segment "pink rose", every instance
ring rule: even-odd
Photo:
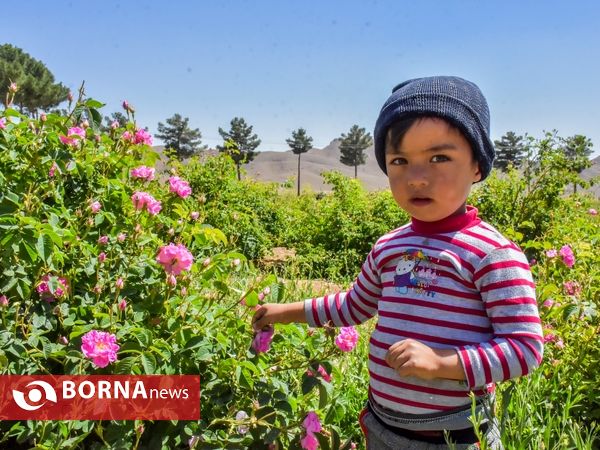
[[[6,127],[6,120],[3,116],[1,119],[0,117],[0,129],[5,129]]]
[[[182,271],[186,271],[191,268],[193,261],[193,255],[188,251],[186,247],[181,244],[175,245],[171,243],[167,246],[162,246],[159,250],[156,260],[161,264],[167,273],[171,273],[178,276]]]
[[[313,433],[306,433],[306,434],[300,441],[301,446],[303,449],[310,450],[316,450],[319,446],[318,440],[317,439],[314,435]]]
[[[122,278],[120,276],[115,283],[116,288],[120,290],[121,289],[124,287],[124,282]]]
[[[358,333],[354,327],[342,327],[338,335],[336,336],[335,341],[336,346],[341,350],[345,352],[348,352],[354,349],[358,341],[359,336]]]
[[[594,216],[598,214],[597,210],[593,208],[589,208],[591,209],[588,209],[588,214],[592,215]]]
[[[575,262],[575,258],[572,250],[569,245],[565,245],[560,249],[559,253],[561,257],[563,262],[567,267],[571,268],[574,266]]]
[[[106,254],[103,252],[101,252],[98,256],[98,260],[101,264],[102,263],[104,262],[106,258]]]
[[[150,133],[144,129],[138,129],[135,134],[134,139],[134,143],[137,144],[143,144],[151,146],[152,144],[152,137]]]
[[[186,198],[188,196],[192,193],[191,187],[190,187],[188,182],[176,176],[171,176],[169,179],[170,191],[175,193],[182,198]]]
[[[90,208],[92,212],[92,213],[96,213],[101,210],[102,206],[100,202],[96,201],[95,201],[90,204]]]
[[[546,251],[545,255],[546,253],[547,258],[555,258],[557,255],[558,254],[556,250],[555,249],[551,249],[551,250]]]
[[[109,239],[108,236],[104,235],[98,239],[98,244],[100,245],[104,245],[108,244]]]
[[[107,332],[92,330],[82,336],[82,344],[81,349],[85,357],[92,359],[94,364],[98,367],[102,368],[117,360],[117,351],[121,348],[117,344],[115,335]]]
[[[153,180],[155,176],[155,168],[153,168],[142,165],[143,166],[136,167],[138,168],[131,169],[130,174],[132,178],[140,178],[149,181]]]
[[[9,302],[7,297],[5,296],[7,295],[4,295],[0,296],[0,305],[1,307],[5,307],[8,306]]]
[[[125,311],[126,307],[127,307],[127,303],[125,298],[124,298],[119,302],[118,307],[120,311]]]
[[[270,348],[271,341],[273,337],[274,333],[274,328],[270,327],[269,329],[265,330],[261,330],[257,332],[252,343],[252,348],[258,353],[262,353],[267,352]]]

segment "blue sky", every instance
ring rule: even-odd
[[[557,129],[561,137],[581,133],[593,139],[595,156],[600,155],[600,26],[600,3],[593,1],[403,1],[170,1],[120,1],[84,2],[55,0],[14,2],[3,13],[0,42],[14,44],[45,63],[57,79],[75,91],[84,79],[88,95],[107,103],[104,114],[119,110],[125,98],[136,108],[138,124],[156,132],[157,123],[179,112],[203,133],[203,143],[212,146],[222,143],[217,127],[228,129],[232,117],[243,116],[262,140],[259,150],[287,150],[286,140],[293,130],[303,126],[314,139],[313,146],[321,148],[356,124],[372,131],[379,109],[395,84],[413,77],[433,75],[457,75],[476,82],[489,100],[492,120],[492,138],[496,139],[509,130],[541,137],[543,130]]]

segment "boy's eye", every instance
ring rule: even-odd
[[[393,159],[388,163],[391,165],[402,165],[407,164],[407,162],[405,158],[398,157]]]
[[[443,155],[436,155],[431,158],[432,163],[433,162],[439,162],[450,161],[450,160],[447,156]]]

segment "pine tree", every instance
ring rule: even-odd
[[[192,156],[195,153],[204,149],[206,147],[201,147],[201,133],[199,129],[191,129],[189,126],[189,118],[183,118],[180,114],[176,113],[170,118],[166,119],[167,126],[160,122],[158,124],[158,133],[154,135],[163,141],[166,148],[174,150],[178,158],[181,159]]]
[[[341,134],[340,153],[341,151],[340,162],[349,166],[354,166],[355,170],[355,174],[354,178],[357,178],[357,169],[358,165],[366,164],[366,155],[363,151],[370,146],[373,142],[371,135],[366,132],[365,128],[359,128],[358,125],[353,125],[347,134]]]
[[[584,169],[591,167],[591,162],[589,158],[593,151],[593,144],[591,140],[585,136],[581,135],[576,135],[566,138],[561,138],[562,144],[562,149],[568,161],[570,171],[579,175]],[[578,183],[574,182],[573,184],[574,192],[576,194]]]
[[[26,112],[36,117],[39,109],[45,111],[56,106],[66,99],[70,90],[60,83],[56,83],[53,75],[43,63],[33,58],[22,50],[9,44],[0,46],[0,99],[4,100],[8,98],[7,94],[11,83],[16,83],[17,91],[12,102],[20,108],[21,112]]]
[[[509,131],[501,137],[501,140],[494,140],[496,155],[493,166],[505,173],[510,164],[515,167],[518,167],[523,159],[526,152],[527,148],[524,142],[524,136],[516,135],[513,131]]]
[[[312,148],[312,144],[313,140],[312,137],[307,136],[305,128],[300,128],[297,130],[292,132],[292,139],[286,139],[287,144],[289,145],[293,152],[293,153],[298,155],[298,166],[297,189],[297,195],[300,196],[300,162],[301,154],[306,152]]]
[[[252,161],[256,155],[255,149],[260,145],[261,141],[256,134],[252,134],[253,127],[248,125],[243,118],[235,117],[230,122],[231,127],[229,133],[219,127],[218,131],[224,141],[224,145],[217,147],[220,152],[226,152],[231,156],[235,163],[237,168],[238,180],[241,180],[241,165]],[[225,145],[228,141],[229,145]]]

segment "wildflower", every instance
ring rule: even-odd
[[[0,129],[5,129],[6,127],[6,120],[3,116],[1,119],[0,117]]]
[[[314,411],[310,411],[307,415],[304,420],[302,425],[307,430],[305,431],[314,433],[316,432],[320,432],[322,428],[318,415]]]
[[[190,217],[194,220],[198,220],[199,216],[199,212],[195,211],[194,211],[190,213]]]
[[[95,201],[90,204],[90,208],[92,212],[92,213],[96,213],[101,210],[102,206],[100,202],[99,201]]]
[[[187,296],[187,289],[186,287],[182,287],[181,290],[181,296],[183,297]]]
[[[154,179],[155,175],[155,168],[149,167],[148,167],[144,165],[137,167],[138,168],[131,169],[130,174],[132,178],[141,178],[147,181],[150,181]]]
[[[320,421],[317,415],[313,410],[307,414],[302,424],[306,431],[306,435],[302,438],[300,442],[302,448],[309,450],[313,450],[317,449],[319,445],[317,439],[313,434],[320,432],[322,428]]]
[[[236,421],[242,421],[249,418],[248,414],[245,411],[241,410],[242,411],[238,411],[235,417]],[[237,428],[237,432],[242,435],[247,433],[249,431],[249,427],[246,425],[239,425]]]
[[[270,287],[268,286],[264,288],[263,293],[266,296],[270,294]]]
[[[313,433],[309,433],[307,432],[305,436],[300,440],[301,448],[308,450],[315,450],[318,448],[319,444],[317,439],[314,435]]]
[[[107,235],[102,235],[98,240],[98,244],[100,245],[104,245],[108,244],[109,239]]]
[[[135,138],[134,138],[133,134],[129,131],[125,131],[121,136],[121,137],[124,141],[133,143]]]
[[[156,260],[162,265],[167,273],[171,273],[178,276],[182,271],[186,271],[190,269],[193,262],[193,256],[184,245],[180,244],[175,245],[171,243],[167,246],[162,246],[159,250]]]
[[[168,274],[166,283],[171,286],[176,286],[177,282],[176,276],[171,273],[172,274]]]
[[[49,302],[54,302],[57,298],[61,298],[67,294],[68,288],[68,283],[66,279],[61,277],[54,277],[58,279],[58,285],[54,291],[55,292],[51,292],[50,283],[50,275],[44,275],[41,279],[36,289],[41,298]]]
[[[144,129],[138,129],[135,134],[134,138],[134,142],[135,144],[139,144],[152,145],[152,138],[151,134],[146,130]]]
[[[127,234],[125,233],[119,233],[117,237],[118,242],[122,243],[123,242],[124,242],[127,236]]]
[[[125,311],[126,307],[127,307],[127,303],[125,298],[124,298],[119,302],[118,307],[120,311]]]
[[[543,302],[542,306],[546,308],[550,308],[554,305],[555,301],[551,298],[549,298]]]
[[[597,210],[593,208],[589,208],[591,209],[588,209],[588,213],[589,215],[593,215],[594,216],[598,214]]]
[[[327,373],[326,369],[321,365],[320,364],[317,370],[324,380],[329,383],[330,381],[331,383],[331,375]]]
[[[354,349],[357,343],[359,337],[358,333],[354,327],[341,327],[339,334],[335,337],[335,343],[339,349],[345,352],[348,352]]]
[[[115,283],[116,288],[120,290],[121,289],[124,287],[124,282],[122,278],[120,276]]]
[[[558,253],[557,252],[555,249],[552,249],[545,252],[546,256],[551,259],[556,257]]]
[[[55,172],[58,167],[56,163],[57,162],[53,162],[53,163],[50,169],[49,170],[49,177],[53,177],[55,176]]]
[[[211,259],[208,257],[204,259],[202,263],[203,266],[206,267],[211,263]]]
[[[273,337],[274,331],[274,327],[270,327],[265,330],[259,330],[256,334],[252,343],[252,348],[258,353],[262,353],[267,352],[270,348],[271,341]]]
[[[544,343],[554,342],[556,339],[556,335],[552,333],[547,333],[549,334],[545,334],[543,339],[544,341]]]
[[[81,349],[85,357],[90,358],[96,366],[102,368],[117,360],[117,352],[120,348],[116,341],[116,335],[107,332],[92,330],[82,336],[82,342]]]
[[[581,286],[578,282],[574,281],[566,281],[568,282],[563,282],[563,287],[565,291],[568,295],[577,296],[581,295]]]
[[[103,252],[101,252],[98,256],[98,260],[101,264],[102,263],[104,262],[106,258],[106,254]]]
[[[113,130],[114,130],[119,127],[119,122],[115,120],[116,121],[114,121],[110,124],[110,128]]]
[[[530,265],[531,267],[537,264],[537,260],[534,258],[532,258],[530,262]]]
[[[137,191],[132,196],[132,200],[134,205],[137,210],[142,210],[145,206],[150,215],[155,215],[159,213],[162,208],[161,203],[158,201],[151,195],[145,192]]]
[[[79,127],[72,127],[68,129],[67,136],[61,135],[60,134],[59,139],[63,144],[68,145],[73,147],[76,146],[79,139],[85,139],[86,135],[85,130]]]
[[[174,192],[182,198],[185,198],[191,194],[192,192],[188,182],[176,176],[171,176],[169,179],[170,188],[170,192]]]
[[[15,82],[11,82],[8,89],[10,93],[16,93],[18,91],[18,87],[16,83]]]
[[[259,301],[263,301],[264,297],[264,292],[263,294],[262,292],[258,294],[258,299]]]
[[[572,250],[569,245],[565,245],[560,249],[559,253],[562,258],[563,263],[568,267],[571,268],[574,266],[575,262],[575,258]]]
[[[8,306],[8,302],[9,303],[7,296],[6,298],[6,295],[2,295],[1,297],[0,295],[0,306],[4,307]]]
[[[563,349],[565,346],[564,341],[562,339],[558,339],[560,340],[556,341],[555,346],[560,349]]]

